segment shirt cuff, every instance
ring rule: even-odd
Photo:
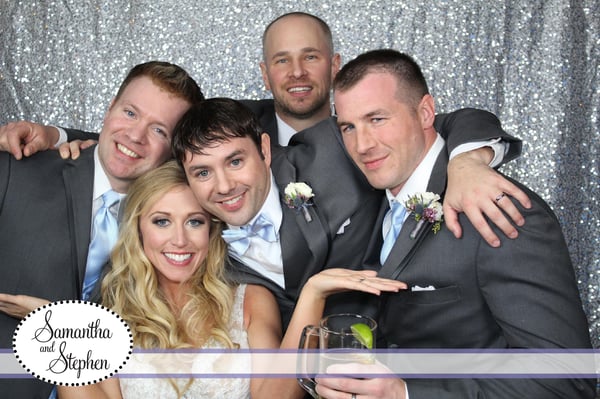
[[[53,127],[59,132],[59,136],[58,140],[54,145],[55,148],[67,142],[68,142],[68,137],[66,132],[63,128],[56,126],[50,126]]]
[[[462,144],[458,146],[451,152],[450,156],[450,160],[456,156],[460,154],[464,153],[481,148],[486,147],[490,147],[494,152],[494,158],[490,161],[489,166],[494,168],[501,164],[509,148],[509,144],[500,138],[483,141],[473,142]]]

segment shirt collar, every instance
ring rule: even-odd
[[[297,131],[280,118],[276,112],[276,116],[278,131],[278,141],[281,146],[287,146],[291,138]]]
[[[100,198],[103,194],[112,189],[108,177],[105,172],[99,159],[98,150],[98,146],[96,146],[94,152],[94,172],[93,195],[93,200],[95,201]],[[121,199],[126,195],[119,193]]]
[[[389,189],[386,189],[386,196],[391,206],[393,200],[404,204],[407,199],[416,193],[426,191],[432,171],[439,154],[445,148],[445,140],[437,133],[437,138],[429,150],[424,158],[417,167],[403,186],[399,193],[395,196],[391,193]]]

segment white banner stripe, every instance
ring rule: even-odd
[[[594,378],[600,375],[600,351],[506,352],[417,352],[385,351],[338,353],[332,361],[330,354],[314,352],[308,354],[293,352],[216,351],[146,352],[136,351],[118,375],[122,378],[199,378],[296,377],[300,375],[313,376],[325,372],[325,364],[338,363],[372,364],[377,363],[384,365],[387,369],[382,369],[353,372],[354,376],[363,378],[400,376],[410,378]],[[26,378],[30,375],[10,352],[0,352],[0,378]],[[82,379],[86,373],[82,369]]]

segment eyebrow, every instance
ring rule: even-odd
[[[240,155],[246,154],[244,150],[238,149],[239,150],[235,150],[224,158],[225,161],[229,161]],[[200,163],[200,165],[193,165],[189,167],[189,171],[193,171],[201,169],[205,169],[208,167]],[[207,156],[212,156],[210,155],[204,155]]]
[[[149,115],[148,112],[143,112],[140,107],[136,106],[133,102],[124,100],[121,105],[125,108],[132,108],[138,115],[146,117],[149,117],[152,122],[150,124],[157,125],[167,131],[169,132],[173,129],[169,129],[166,122],[162,120],[158,120],[155,116]]]
[[[358,117],[358,120],[363,120],[368,119],[374,116],[375,115],[386,115],[389,113],[381,109],[375,109],[375,110],[367,112],[367,113],[362,115]],[[353,124],[352,122],[347,122],[339,119],[339,115],[337,121],[338,126],[341,126]]]
[[[312,47],[306,47],[299,50],[303,53],[307,53],[314,52],[323,53],[320,49]],[[283,50],[272,54],[274,55],[270,58],[272,59],[283,56],[287,55],[291,52],[288,50]]]

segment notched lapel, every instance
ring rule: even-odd
[[[87,256],[90,240],[92,209],[93,183],[94,179],[93,152],[93,146],[91,151],[84,152],[77,161],[67,161],[63,170],[63,177],[65,185],[67,206],[70,219],[68,221],[72,239],[76,243],[74,245],[76,253],[72,254],[74,274],[78,276],[79,284],[82,284],[87,260]]]
[[[402,227],[400,234],[379,274],[381,277],[397,279],[401,272],[406,268],[413,257],[416,251],[428,234],[433,234],[431,223],[425,223],[421,228],[414,240],[410,238],[410,233],[416,228],[417,222],[411,213]],[[443,199],[447,178],[446,173],[448,161],[448,156],[446,151],[441,151],[437,159],[431,174],[427,190],[439,194]]]
[[[431,224],[427,223],[422,225],[415,238],[410,238],[410,234],[416,228],[417,222],[411,214],[403,225],[399,236],[383,266],[379,273],[379,277],[397,279],[401,272],[406,268],[425,237],[431,230]]]

